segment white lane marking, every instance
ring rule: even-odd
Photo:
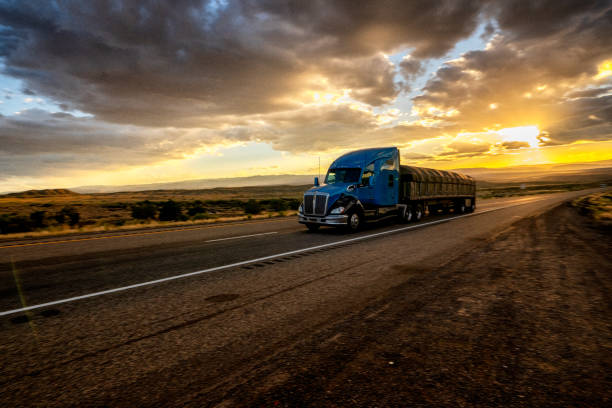
[[[261,233],[245,235],[232,237],[223,238],[217,239],[207,240],[204,242],[213,242],[229,240],[245,238],[249,237],[260,236],[265,235],[276,234],[279,232],[264,232],[266,233]]]
[[[277,258],[311,251],[347,243],[361,241],[367,239],[391,234],[437,224],[448,222],[456,219],[479,215],[503,209],[521,205],[519,204],[489,209],[484,211],[471,213],[414,225],[357,237],[320,245],[257,258],[225,265],[210,268],[178,275],[106,290],[73,297],[15,309],[0,312],[0,316],[8,315],[76,301],[124,291],[141,287],[149,286],[169,281],[181,279],[197,275],[214,272],[254,263],[260,262]]]
[[[223,223],[211,225],[197,226],[190,226],[183,228],[163,229],[159,230],[127,233],[116,235],[110,235],[87,237],[59,240],[41,241],[0,245],[0,249],[9,248],[33,246],[59,244],[95,240],[122,238],[128,238],[137,236],[141,236],[174,232],[181,232],[194,230],[209,229],[235,226],[240,225],[252,225],[276,222],[285,222],[294,221],[294,219],[285,219],[283,220],[267,220],[259,221]],[[52,238],[59,238],[57,237],[49,237]]]

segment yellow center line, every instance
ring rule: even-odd
[[[249,225],[274,222],[291,221],[289,220],[264,220],[266,221],[254,222],[237,223],[218,225],[210,225],[199,227],[180,228],[157,231],[153,231],[138,233],[130,233],[126,234],[96,237],[50,241],[8,245],[0,246],[0,249],[9,248],[32,246],[56,244],[74,242],[119,238],[128,237],[141,236],[171,232],[178,232],[183,231],[204,229],[213,228],[219,228],[240,225]]]

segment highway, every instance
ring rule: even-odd
[[[547,211],[563,202],[589,192],[585,191],[479,201],[476,213],[465,215],[435,215],[418,223],[373,225],[354,235],[331,229],[309,232],[293,218],[151,230],[76,235],[0,242],[0,358],[2,369],[0,376],[1,402],[5,406],[43,405],[48,406],[241,406],[253,396],[258,396],[290,379],[282,360],[308,339],[318,339],[314,344],[330,344],[335,338],[329,330],[423,273],[432,273],[472,249],[490,241],[518,221]]]

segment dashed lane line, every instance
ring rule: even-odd
[[[32,246],[56,244],[65,243],[85,241],[96,240],[120,238],[158,234],[170,232],[176,232],[194,230],[226,227],[228,226],[245,225],[261,224],[266,223],[288,221],[295,221],[292,219],[290,220],[273,220],[271,221],[267,220],[263,222],[247,223],[237,223],[218,225],[209,225],[198,227],[193,227],[172,229],[135,233],[129,233],[117,235],[73,239],[46,241],[29,243],[19,244],[12,244],[0,246],[0,249],[8,248]]]
[[[207,240],[204,242],[214,242],[230,240],[246,238],[251,237],[266,235],[276,234],[279,233],[275,231],[273,232],[269,232],[253,234],[252,234],[230,237],[215,239]]]

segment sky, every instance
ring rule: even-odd
[[[12,1],[0,0],[0,191],[92,185],[123,185],[196,179],[282,174],[317,174],[319,161],[323,170],[341,153],[366,147],[399,146],[402,163],[442,169],[589,162],[612,159],[612,6],[609,1],[494,1],[455,0],[399,1],[267,1],[197,0],[155,1]]]

